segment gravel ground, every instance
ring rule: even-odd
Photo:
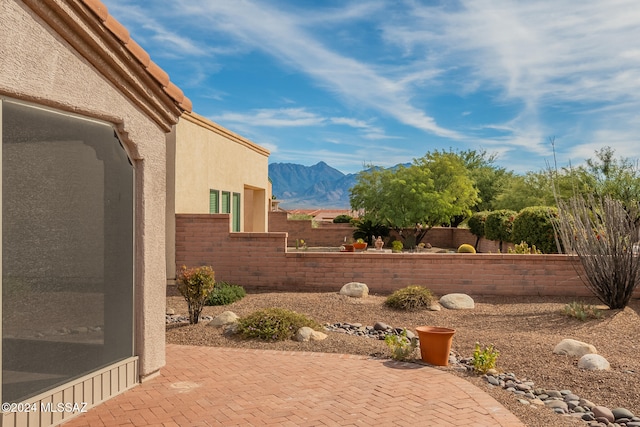
[[[378,320],[394,327],[405,327],[412,330],[419,325],[441,326],[456,329],[452,350],[464,357],[471,357],[476,341],[483,346],[493,343],[500,354],[497,364],[498,371],[514,373],[519,379],[528,379],[535,382],[536,387],[552,389],[568,389],[582,397],[609,408],[623,407],[640,415],[640,300],[636,299],[624,310],[603,310],[603,318],[582,322],[563,314],[564,305],[574,300],[570,298],[532,297],[475,297],[476,306],[475,310],[457,310],[423,311],[410,313],[388,309],[383,304],[385,297],[372,295],[364,299],[351,298],[332,293],[259,293],[247,295],[243,300],[225,307],[205,307],[203,314],[214,316],[229,309],[241,317],[261,308],[274,307],[287,308],[310,316],[320,323],[350,322],[372,325]],[[308,351],[383,356],[389,356],[389,352],[383,341],[331,332],[325,341],[304,343],[289,341],[270,343],[223,336],[219,328],[209,327],[204,322],[197,325],[167,325],[167,343],[229,347],[240,347],[292,351]],[[530,427],[581,426],[585,423],[554,414],[549,409],[523,405],[511,393],[490,386],[482,378],[451,367],[438,368],[463,377],[486,391]],[[589,372],[577,369],[577,359],[553,354],[552,349],[564,338],[571,338],[593,344],[611,364],[611,371]],[[177,314],[187,314],[186,302],[171,287],[168,291],[167,307],[174,309]],[[598,305],[598,300],[580,299],[587,304]]]

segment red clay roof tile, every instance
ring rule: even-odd
[[[163,88],[165,92],[166,93],[175,100],[179,103],[184,99],[184,94],[182,90],[172,82],[170,82],[167,86]]]
[[[169,75],[154,62],[150,61],[149,65],[147,66],[147,70],[152,77],[159,83],[160,83],[163,88],[169,85],[170,80]]]
[[[131,39],[125,45],[128,50],[132,53],[145,68],[147,68],[151,60],[149,55],[135,40]]]
[[[129,31],[119,22],[109,14],[106,6],[99,0],[80,0],[87,8],[93,12],[104,25],[124,46],[146,69],[149,74],[160,84],[164,91],[183,111],[192,112],[192,103],[176,85],[170,82],[169,75],[150,59],[150,56],[138,43],[131,39]]]
[[[130,36],[129,32],[123,25],[110,15],[109,15],[104,22],[105,27],[111,31],[124,45],[130,40]]]
[[[83,0],[84,4],[96,14],[101,21],[105,21],[109,15],[107,7],[99,0]]]

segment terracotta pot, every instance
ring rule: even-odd
[[[357,242],[353,244],[353,245],[356,250],[362,250],[366,249],[368,244],[366,242],[360,243]]]
[[[353,244],[343,244],[341,247],[341,252],[355,252],[355,249]],[[342,249],[343,248],[345,249]]]
[[[432,365],[441,366],[448,366],[448,363],[452,340],[455,330],[447,328],[427,326],[421,326],[416,328],[419,338],[421,357],[423,361]]]

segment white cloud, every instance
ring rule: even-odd
[[[258,109],[254,110],[249,113],[243,113],[227,112],[220,115],[212,116],[211,119],[217,122],[224,123],[228,126],[231,124],[244,127],[292,127],[315,126],[323,124],[325,119],[313,113],[308,112],[301,108],[288,108],[286,109]]]

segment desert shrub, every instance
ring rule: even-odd
[[[557,208],[544,206],[535,206],[522,209],[516,216],[513,222],[511,237],[513,242],[525,242],[530,245],[534,245],[543,253],[557,253],[556,237],[553,225],[552,218],[557,218],[558,214]]]
[[[532,245],[530,248],[526,242],[522,242],[518,244],[515,244],[513,249],[511,248],[508,249],[508,253],[511,254],[542,254],[542,252],[541,251],[537,249],[536,245]]]
[[[384,340],[386,345],[390,350],[392,359],[401,361],[406,360],[412,357],[418,344],[418,340],[416,337],[409,339],[407,336],[407,330],[403,329],[399,335],[391,334],[387,335]]]
[[[564,314],[582,321],[589,319],[598,319],[602,317],[601,311],[591,305],[585,304],[581,302],[575,302],[575,301],[568,304],[564,306]]]
[[[626,307],[640,281],[640,262],[638,262],[638,248],[637,240],[640,233],[640,208],[637,204],[626,206],[623,202],[606,197],[602,199],[576,196],[568,201],[558,201],[559,213],[556,226],[559,232],[565,251],[577,254],[584,270],[585,284],[602,302],[612,309],[621,309]]]
[[[394,252],[400,252],[402,251],[404,246],[402,242],[399,240],[394,240],[391,244],[393,253]]]
[[[216,282],[213,289],[208,296],[206,301],[206,305],[213,306],[228,305],[240,300],[246,296],[246,292],[242,286],[237,285],[226,282]]]
[[[213,290],[215,282],[214,277],[214,272],[211,267],[205,266],[194,268],[189,268],[183,266],[178,276],[177,284],[177,288],[188,304],[189,320],[190,324],[197,324],[201,313],[210,292]]]
[[[502,242],[511,242],[512,226],[514,220],[517,212],[505,209],[490,212],[487,215],[484,228],[486,239],[499,241],[500,251],[502,251]]]
[[[490,370],[495,368],[497,359],[499,355],[499,351],[495,350],[493,345],[489,345],[482,350],[480,344],[476,342],[474,351],[472,359],[472,364],[475,371],[479,373],[484,374]]]
[[[354,219],[349,215],[343,214],[335,217],[332,222],[335,223],[349,223]]]
[[[410,311],[425,309],[432,305],[434,297],[430,290],[421,286],[411,285],[393,292],[385,301],[385,305],[394,309]]]
[[[459,246],[457,250],[458,253],[476,253],[476,251],[474,247],[472,245],[468,244],[463,244]]]
[[[266,308],[252,313],[238,320],[238,333],[247,338],[256,338],[267,341],[280,341],[293,338],[299,328],[306,326],[318,330],[322,327],[314,320],[303,314],[280,308]]]

